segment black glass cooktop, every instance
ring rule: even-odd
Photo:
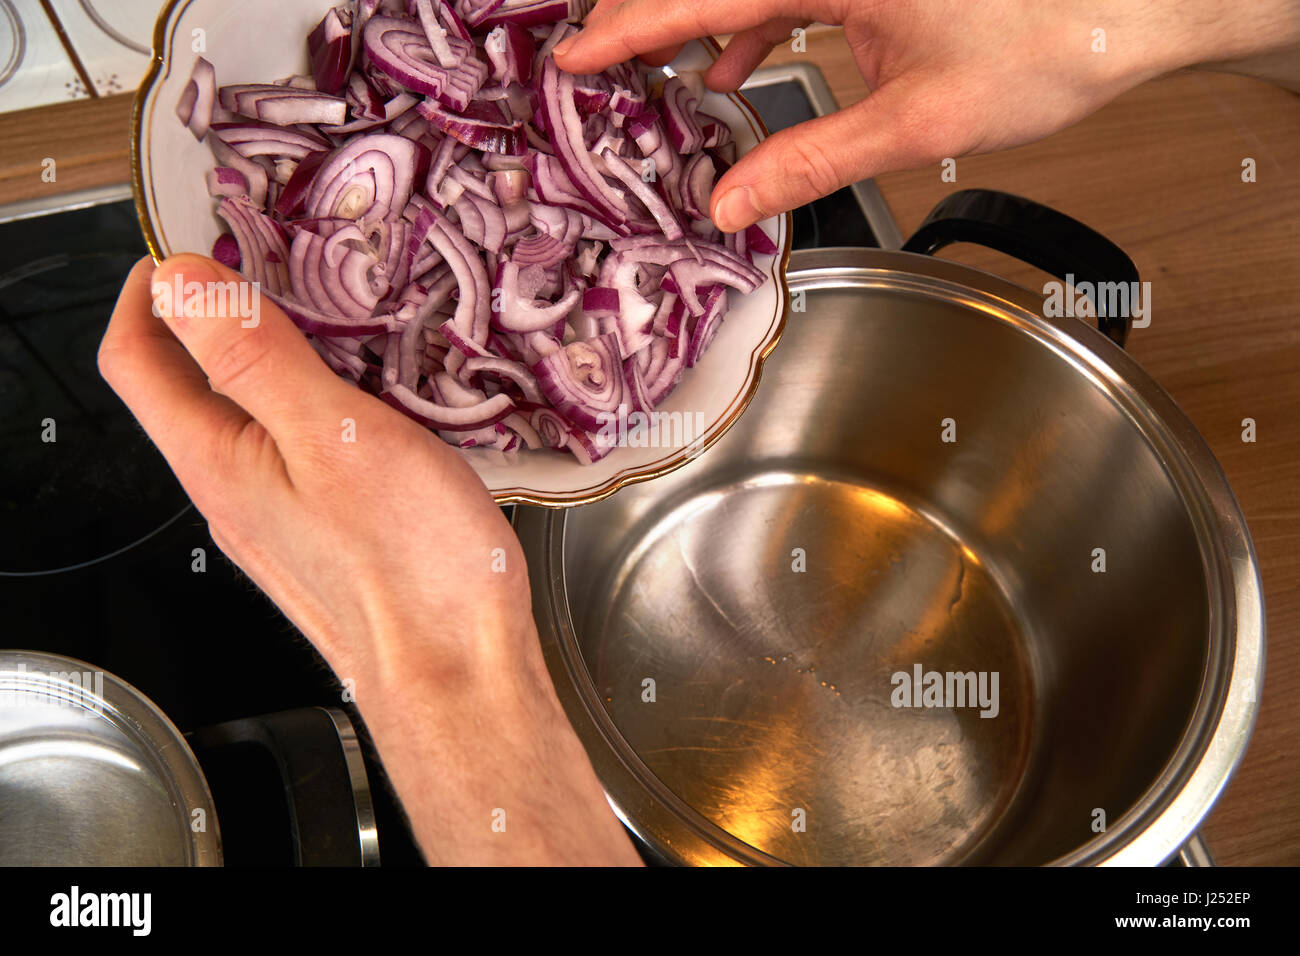
[[[156,703],[183,732],[230,720],[306,706],[348,707],[328,669],[307,642],[257,589],[225,560],[164,460],[96,370],[96,353],[122,281],[145,250],[131,202],[122,202],[0,225],[0,244],[12,264],[0,276],[0,648],[40,650],[75,657],[124,678]],[[217,804],[218,817],[256,817],[282,796],[249,766],[209,766],[198,753],[216,793],[225,793],[228,814]],[[379,767],[372,760],[368,766],[380,824],[381,855],[386,863],[419,862],[393,802],[384,798]],[[288,862],[269,843],[266,850],[227,856],[227,864]],[[228,848],[248,845],[235,833],[226,833]],[[232,775],[243,784],[217,786]]]

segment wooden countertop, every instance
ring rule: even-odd
[[[1300,509],[1300,112],[1300,96],[1249,79],[1190,72],[1155,81],[1131,92],[1082,123],[1037,144],[990,156],[958,159],[956,184],[941,182],[939,168],[887,174],[878,183],[905,236],[940,198],[957,188],[988,187],[1025,195],[1081,219],[1126,249],[1152,287],[1152,325],[1132,334],[1128,348],[1183,407],[1217,455],[1245,511],[1261,563],[1268,616],[1268,663],[1259,722],[1245,761],[1203,829],[1214,855],[1223,864],[1300,864]],[[0,204],[129,181],[129,94],[0,116]],[[842,106],[858,101],[867,92],[837,30],[811,30],[806,53],[778,50],[767,62],[811,61],[821,69]],[[1040,288],[1043,274],[1001,255],[970,247],[951,247],[942,254]],[[1257,160],[1258,182],[1244,185],[1239,174],[1244,156]],[[1241,421],[1249,416],[1258,422],[1258,442],[1241,442]],[[55,183],[42,182],[42,160],[48,156],[58,163]]]
[[[130,119],[133,94],[122,94],[104,98],[79,100],[51,106],[0,114],[0,206],[99,187],[130,183]],[[55,161],[53,182],[47,182],[43,176],[47,158]]]

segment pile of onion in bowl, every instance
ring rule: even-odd
[[[696,108],[702,93],[697,74],[670,75],[657,91],[634,63],[619,64],[598,75],[572,75],[559,70],[550,53],[586,11],[565,0],[357,0],[329,10],[305,41],[313,73],[264,84],[218,85],[212,66],[200,56],[176,109],[181,120],[216,156],[206,184],[229,231],[217,238],[212,255],[254,281],[304,330],[329,367],[420,422],[457,447],[494,450],[509,458],[522,449],[566,449],[585,465],[609,455],[630,414],[654,412],[701,357],[728,311],[728,295],[750,293],[764,281],[754,257],[776,255],[777,247],[759,226],[725,236],[707,218],[712,185],[735,158],[729,126]]]

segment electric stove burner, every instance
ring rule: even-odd
[[[6,461],[0,479],[0,576],[35,576],[72,570],[114,557],[149,539],[188,510],[188,500],[161,455],[98,373],[95,354],[123,278],[144,249],[138,239],[103,250],[55,253],[30,259],[0,275],[0,444]],[[24,249],[23,242],[5,240],[5,248]],[[4,231],[18,231],[31,223],[12,223]]]

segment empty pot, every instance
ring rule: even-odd
[[[1256,712],[1264,658],[1264,615],[1256,562],[1243,516],[1210,450],[1169,396],[1122,350],[1126,317],[1109,315],[1102,334],[1075,318],[1044,318],[1044,297],[971,268],[906,251],[814,250],[793,254],[789,274],[794,310],[752,405],[716,446],[678,471],[568,512],[519,507],[515,523],[529,560],[539,630],[556,687],[616,810],[645,846],[672,863],[833,864],[1161,864],[1186,845],[1243,755]],[[935,211],[908,247],[927,252],[956,239],[983,241],[1077,280],[1137,280],[1124,254],[1087,228],[1033,203],[999,194],[960,193]]]

